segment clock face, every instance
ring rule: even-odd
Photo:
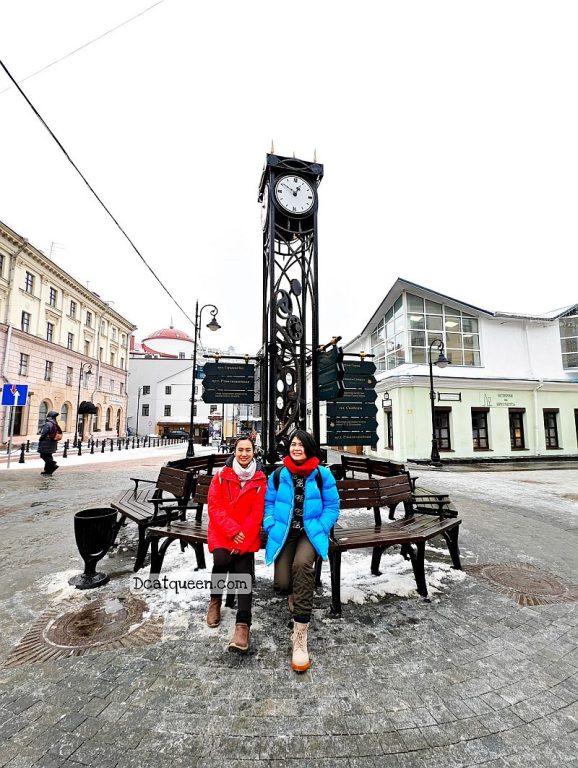
[[[301,177],[294,175],[286,175],[278,179],[275,184],[275,197],[279,205],[290,214],[299,216],[309,213],[313,207],[315,202],[315,195],[314,190],[310,183]]]

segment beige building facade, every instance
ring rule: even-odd
[[[85,437],[90,434],[96,437],[124,435],[126,428],[129,340],[135,326],[95,293],[90,291],[24,238],[0,221],[0,384],[29,384],[28,402],[15,409],[0,407],[0,443],[7,443],[10,430],[10,416],[14,417],[14,440],[25,437],[34,439],[49,410],[57,410],[65,437],[74,435],[78,404],[85,401],[94,403],[96,415],[79,417],[79,432]]]

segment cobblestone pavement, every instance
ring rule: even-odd
[[[483,765],[487,768],[578,765],[578,616],[576,601],[524,607],[473,575],[443,585],[431,601],[390,595],[365,604],[345,604],[342,620],[328,619],[328,591],[318,596],[311,631],[312,669],[299,677],[289,667],[289,623],[284,602],[273,596],[270,580],[257,581],[251,654],[245,658],[229,655],[226,646],[233,619],[229,609],[222,627],[210,631],[204,624],[204,604],[179,605],[166,617],[164,641],[152,645],[0,669],[0,766],[98,766],[102,768],[141,766],[261,766],[402,767]],[[0,491],[3,551],[0,586],[0,663],[43,612],[60,601],[56,574],[81,570],[72,527],[72,514],[82,508],[105,505],[128,484],[130,475],[153,477],[164,458],[151,457],[121,464],[71,466],[47,479],[34,470],[2,473]],[[449,492],[464,519],[460,536],[464,564],[527,563],[555,575],[566,584],[577,584],[578,470],[442,473],[419,467],[419,485]],[[110,583],[98,591],[75,593],[76,604],[127,592],[132,573],[134,529],[126,528],[115,556],[99,564],[112,575]],[[441,545],[425,556],[450,563]]]

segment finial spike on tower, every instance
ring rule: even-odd
[[[316,163],[317,161],[316,148],[314,148],[313,162]]]
[[[274,143],[273,138],[271,142],[271,147],[270,154],[274,154],[275,150],[274,149]]]
[[[295,151],[293,151],[293,158],[295,158]]]

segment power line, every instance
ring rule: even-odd
[[[14,85],[18,90],[29,106],[61,150],[69,162],[73,167],[98,202],[112,220],[136,253],[146,267],[169,297],[175,304],[187,319],[194,326],[194,322],[173,296],[142,255],[134,243],[85,177],[51,129],[16,81],[2,60],[0,60],[0,65]]]
[[[110,34],[138,18],[166,0],[159,0],[142,11],[85,43],[57,59],[47,64],[41,68],[19,80],[18,82],[21,83],[37,75],[72,56],[76,53],[86,48]],[[0,91],[0,95],[10,90],[13,86],[10,86]]]

